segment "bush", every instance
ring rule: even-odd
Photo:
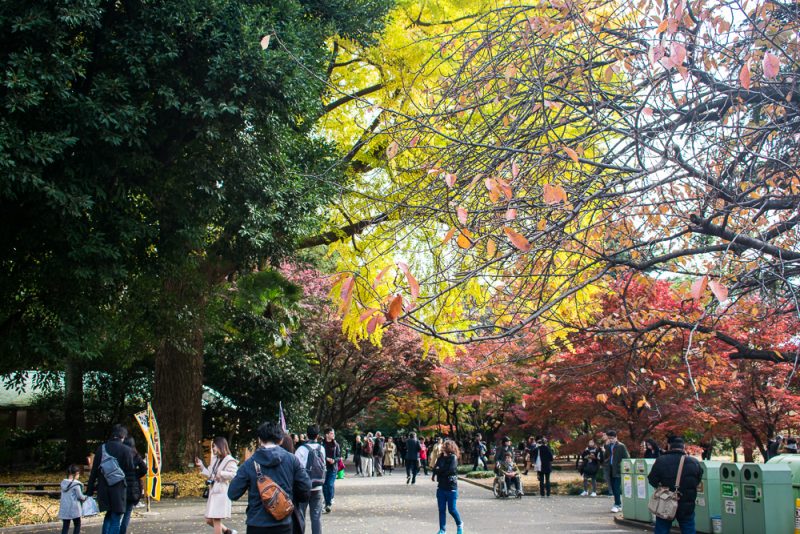
[[[5,491],[0,490],[0,526],[5,526],[8,524],[20,514],[21,510],[18,501],[13,498],[6,495]]]
[[[473,479],[481,479],[494,478],[495,474],[491,471],[473,471],[466,473],[466,478]]]
[[[458,466],[457,471],[460,474],[465,474],[473,471],[472,466],[473,465],[471,465],[467,464]],[[477,472],[490,472],[492,471],[481,470],[475,471]]]

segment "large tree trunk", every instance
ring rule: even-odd
[[[71,358],[67,360],[65,374],[64,427],[66,440],[65,461],[67,465],[74,463],[80,465],[85,464],[87,455],[86,429],[84,407],[83,371],[79,363]]]
[[[159,426],[161,441],[163,470],[186,470],[200,454],[202,434],[202,395],[204,358],[203,313],[206,299],[203,291],[182,280],[174,279],[165,283],[166,298],[176,302],[182,302],[195,314],[194,322],[186,326],[186,332],[174,332],[163,337],[155,353],[155,365],[153,407]]]

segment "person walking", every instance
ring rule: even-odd
[[[423,470],[425,476],[429,475],[428,474],[428,449],[424,439],[419,440],[420,446],[420,465]]]
[[[205,515],[206,524],[213,527],[215,534],[237,534],[236,530],[230,529],[223,524],[223,520],[231,518],[232,503],[227,494],[230,482],[237,473],[237,462],[232,455],[227,440],[223,437],[218,436],[213,439],[211,447],[210,463],[207,468],[200,458],[195,458],[195,463],[206,480],[208,494]]]
[[[383,466],[385,471],[388,471],[389,475],[391,475],[395,466],[395,457],[397,448],[391,435],[387,440],[385,447],[383,461]]]
[[[234,502],[248,492],[248,504],[246,511],[247,534],[292,534],[293,530],[292,514],[281,520],[277,520],[264,509],[256,480],[263,474],[268,477],[283,490],[292,501],[301,501],[308,500],[308,494],[311,489],[311,481],[308,474],[295,455],[279,446],[284,436],[280,423],[266,422],[258,426],[257,433],[259,447],[241,466],[228,486],[227,497]]]
[[[583,491],[580,496],[586,496],[597,497],[597,484],[596,482],[598,473],[603,462],[603,451],[595,444],[594,440],[590,440],[586,448],[581,454],[578,468],[583,477]],[[591,494],[588,493],[589,485],[591,481]]]
[[[419,471],[420,445],[419,441],[417,440],[416,433],[413,432],[409,434],[409,439],[406,440],[406,452],[405,459],[407,479],[407,484],[415,484],[417,475]]]
[[[304,466],[311,480],[311,490],[308,502],[298,502],[297,507],[300,515],[305,522],[306,516],[306,510],[310,508],[310,518],[312,534],[322,534],[321,517],[324,505],[324,500],[322,489],[325,480],[326,472],[325,450],[318,440],[320,430],[317,425],[312,425],[307,428],[308,441],[296,450],[295,455],[302,466]]]
[[[80,469],[77,465],[73,464],[67,468],[67,477],[60,483],[61,494],[58,517],[62,522],[62,534],[68,534],[70,529],[70,524],[72,524],[74,534],[80,534],[82,511],[82,503],[87,499],[83,492],[83,484],[79,481],[80,475]]]
[[[676,490],[677,471],[681,471],[680,480],[678,484],[679,498],[677,513],[675,518],[679,525],[682,534],[696,534],[695,521],[695,503],[697,495],[697,488],[702,479],[703,469],[699,461],[685,453],[683,439],[679,437],[670,438],[668,443],[669,449],[663,454],[657,458],[648,477],[649,484],[655,488],[666,487],[672,491]],[[671,529],[672,521],[656,517],[654,534],[668,534]],[[681,459],[684,463],[681,469]]]
[[[458,470],[459,448],[453,440],[446,440],[443,445],[441,453],[432,469],[432,480],[437,481],[437,500],[439,516],[439,534],[446,534],[446,520],[448,511],[455,521],[457,529],[457,534],[463,534],[463,522],[456,505],[458,496]]]
[[[339,445],[335,440],[335,433],[334,429],[329,427],[325,429],[325,436],[323,444],[326,456],[326,474],[323,486],[323,495],[325,503],[325,513],[330,513],[334,502],[335,488],[335,483],[339,461],[341,457],[341,449]],[[372,461],[371,456],[367,460]]]
[[[362,469],[362,476],[369,477],[374,476],[374,463],[372,453],[374,445],[373,440],[370,433],[368,433],[363,442],[362,449],[361,463]]]
[[[102,534],[119,534],[121,522],[127,507],[127,493],[126,480],[132,480],[135,476],[135,470],[133,465],[131,450],[122,442],[127,436],[127,430],[124,426],[116,424],[112,429],[110,438],[95,451],[90,474],[87,484],[87,496],[93,496],[96,492],[99,509],[105,512],[102,529]],[[110,485],[107,477],[112,475],[116,470],[121,470],[121,480]],[[104,473],[99,470],[103,464]]]
[[[376,431],[373,446],[373,467],[375,475],[379,477],[383,475],[383,462],[385,441],[380,431]]]
[[[482,435],[479,433],[477,433],[474,438],[472,445],[471,452],[473,460],[473,470],[477,470],[480,461],[483,465],[483,468],[486,469],[486,453],[487,449],[485,444],[482,440]]]
[[[659,457],[662,453],[661,449],[656,441],[650,438],[644,440],[642,444],[644,451],[644,459],[655,459]]]
[[[435,466],[437,460],[442,450],[443,441],[441,437],[437,437],[434,442],[433,446],[429,449],[429,463],[431,467]]]
[[[120,534],[127,534],[127,531],[133,508],[137,506],[143,494],[143,490],[141,480],[147,473],[147,467],[146,463],[136,448],[135,439],[131,436],[127,436],[122,442],[130,449],[131,458],[134,468],[134,477],[126,477],[127,494],[126,492],[126,510],[120,524]]]
[[[524,449],[525,470],[523,473],[524,475],[528,475],[530,469],[533,465],[533,457],[536,447],[536,441],[533,436],[529,436],[526,441]]]
[[[607,442],[604,449],[605,461],[609,467],[609,484],[611,488],[614,500],[614,503],[611,509],[612,513],[620,512],[622,508],[621,495],[621,468],[622,460],[630,457],[629,453],[626,447],[623,443],[618,441],[616,430],[609,430],[606,434],[607,438]]]
[[[533,462],[537,475],[541,497],[550,497],[551,493],[551,487],[550,478],[552,471],[552,464],[554,456],[552,449],[550,447],[546,438],[542,437],[537,440],[537,446],[534,453]]]
[[[356,476],[363,476],[363,470],[361,464],[361,459],[363,444],[361,434],[355,436],[355,440],[353,450],[353,460],[356,470]]]

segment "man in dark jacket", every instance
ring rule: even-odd
[[[685,454],[683,438],[676,437],[669,439],[669,450],[657,458],[647,479],[652,487],[664,486],[674,491],[681,458],[684,458],[684,463],[679,484],[680,495],[676,519],[679,523],[682,534],[695,534],[695,502],[697,494],[697,488],[702,479],[703,470],[699,462],[694,458]],[[671,521],[660,518],[656,518],[654,534],[669,534],[671,527]]]
[[[308,501],[308,493],[311,489],[311,481],[305,468],[295,456],[279,446],[283,438],[283,431],[278,423],[266,422],[259,426],[257,431],[259,447],[239,468],[228,489],[228,497],[232,500],[238,500],[246,491],[248,495],[248,505],[246,511],[247,533],[252,534],[292,534],[292,514],[279,522],[266,511],[262,504],[257,484],[257,474],[255,466],[257,461],[262,474],[270,478],[287,493],[289,498],[304,501]]]
[[[421,448],[415,433],[413,431],[406,442],[406,446],[405,461],[407,477],[407,484],[415,484],[416,479],[419,469],[419,461]]]
[[[325,481],[323,485],[323,494],[325,502],[325,513],[330,513],[333,504],[335,491],[335,482],[338,469],[338,464],[341,457],[341,447],[335,439],[335,432],[333,428],[327,427],[324,432],[324,437],[323,446],[325,450],[326,460],[326,470]]]
[[[373,449],[373,456],[374,472],[378,477],[383,476],[383,458],[385,447],[385,441],[380,431],[376,431]]]
[[[612,513],[620,512],[622,508],[621,493],[621,479],[622,475],[621,468],[622,460],[630,457],[629,453],[625,445],[617,440],[617,433],[613,430],[609,430],[606,434],[607,439],[604,449],[604,462],[608,466],[609,480],[609,485],[612,491],[614,498],[614,504],[611,509]]]
[[[92,496],[96,490],[99,509],[106,512],[102,529],[103,534],[119,534],[121,522],[127,507],[127,486],[126,482],[135,480],[136,474],[132,459],[132,453],[129,447],[123,444],[123,440],[127,437],[127,429],[121,425],[115,425],[112,430],[110,439],[96,450],[92,464],[91,472],[87,484],[87,496]],[[110,456],[114,457],[125,475],[126,479],[109,486],[100,468],[104,456],[104,452]]]
[[[539,483],[541,497],[550,497],[551,487],[550,478],[552,471],[552,464],[554,456],[552,449],[549,446],[547,439],[542,437],[537,440],[537,446],[530,461],[537,469],[537,476]]]

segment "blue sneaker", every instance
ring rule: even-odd
[[[463,534],[463,522],[461,525],[457,525],[457,534]]]

